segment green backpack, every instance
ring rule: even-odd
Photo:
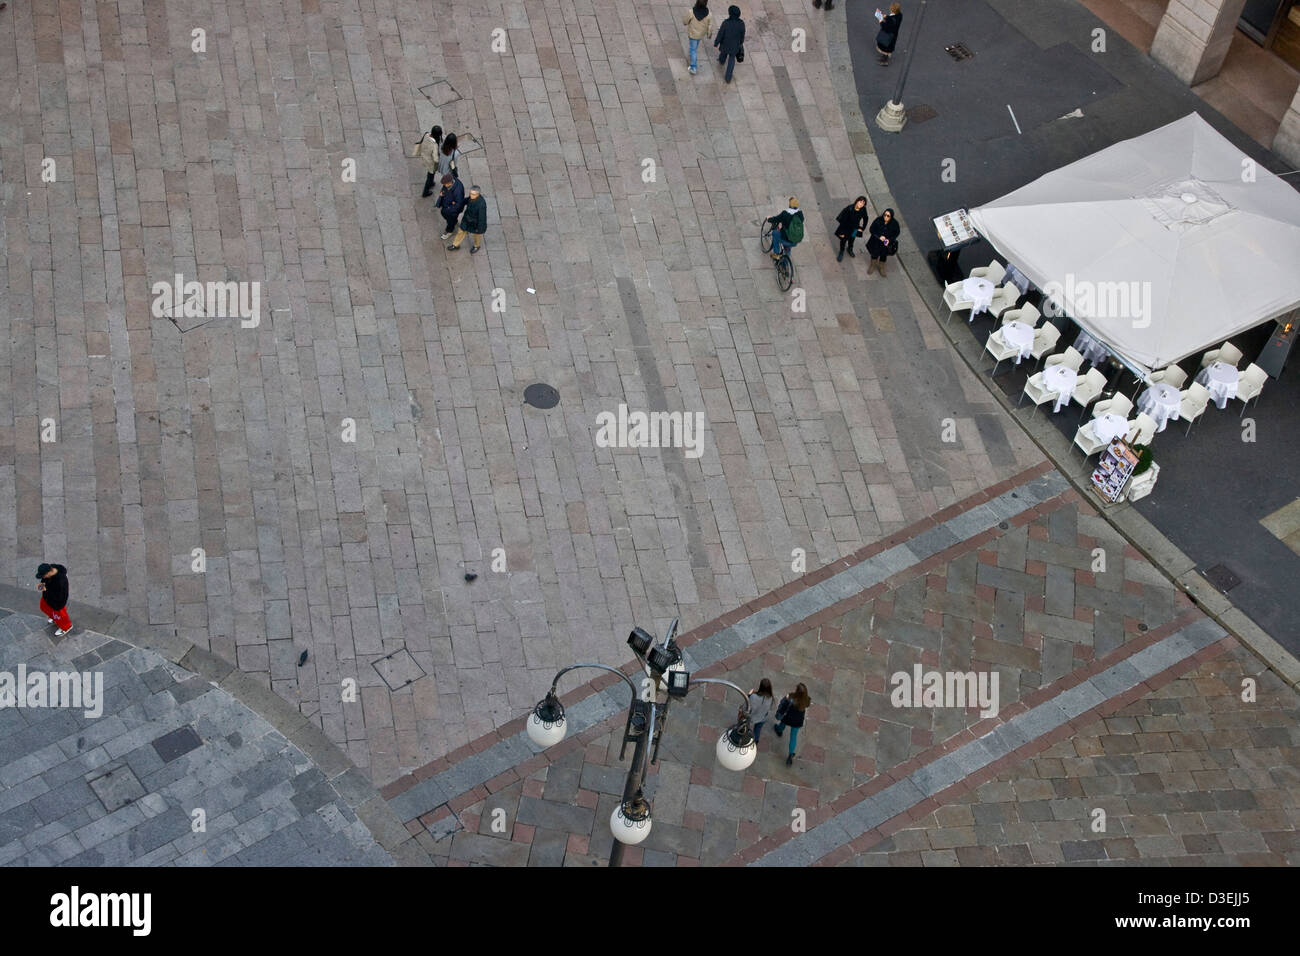
[[[804,224],[802,215],[793,216],[784,229],[785,240],[792,245],[800,243],[804,237]]]

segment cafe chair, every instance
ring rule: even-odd
[[[1177,365],[1172,366],[1152,372],[1149,378],[1149,384],[1167,384],[1179,389],[1182,389],[1187,379],[1187,373]]]
[[[995,289],[988,311],[993,316],[997,317],[1007,310],[1015,307],[1021,296],[1019,289],[1013,284],[1009,282]]]
[[[1144,413],[1139,413],[1136,418],[1130,421],[1130,426],[1125,440],[1131,445],[1149,445],[1153,438],[1157,428],[1157,423],[1152,417]]]
[[[1107,447],[1109,443],[1100,439],[1095,432],[1095,419],[1090,419],[1088,422],[1078,428],[1074,437],[1073,445],[1083,451],[1085,459]]]
[[[1035,406],[1034,415],[1038,409],[1044,402],[1055,401],[1058,396],[1056,392],[1048,390],[1045,385],[1043,371],[1033,373],[1027,381],[1024,387],[1019,404],[1028,396]]]
[[[1243,353],[1229,342],[1225,342],[1217,349],[1207,352],[1201,361],[1201,368],[1206,368],[1217,360],[1236,367],[1243,357]]]
[[[1045,362],[1045,366],[1059,365],[1063,364],[1077,373],[1081,366],[1083,359],[1082,355],[1072,346],[1068,346],[1064,352],[1048,356]]]
[[[992,282],[995,286],[1001,284],[1005,278],[1006,272],[1004,265],[999,261],[995,259],[986,267],[980,267],[974,268],[969,272],[969,277],[976,278],[983,278]]]
[[[1014,359],[1019,356],[1020,350],[1016,347],[1007,343],[1002,336],[1002,331],[1000,327],[991,332],[986,342],[985,350],[997,360],[993,369],[990,374],[995,376],[1001,361],[1008,359]]]
[[[1241,375],[1238,384],[1236,398],[1242,401],[1242,418],[1251,399],[1257,400],[1262,391],[1263,386],[1268,376],[1266,372],[1255,363],[1251,363]]]
[[[1005,325],[1011,321],[1019,321],[1034,328],[1041,317],[1039,310],[1030,302],[1022,306],[1004,311],[1001,316],[1001,324]]]
[[[1181,391],[1181,398],[1179,415],[1180,419],[1189,422],[1185,434],[1189,434],[1193,423],[1204,413],[1210,400],[1210,394],[1207,388],[1194,381],[1187,390]]]
[[[1127,418],[1133,407],[1132,402],[1129,398],[1121,394],[1117,394],[1113,397],[1096,403],[1093,407],[1093,419],[1107,413],[1119,415]]]
[[[1059,329],[1053,324],[1049,322],[1035,329],[1034,340],[1031,355],[1035,360],[1042,360],[1058,343],[1061,333]]]
[[[951,310],[947,320],[949,323],[955,311],[971,309],[975,306],[974,301],[966,296],[963,290],[963,280],[958,280],[945,286],[943,301],[946,306]]]
[[[1075,388],[1070,401],[1079,403],[1081,407],[1080,421],[1086,412],[1089,405],[1099,397],[1107,382],[1106,375],[1096,368],[1091,368],[1086,374],[1077,376]]]

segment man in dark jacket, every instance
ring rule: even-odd
[[[442,188],[435,205],[440,208],[446,224],[446,228],[440,239],[446,240],[451,238],[455,231],[457,220],[466,204],[464,185],[449,172],[442,177]]]
[[[62,636],[73,628],[66,608],[69,592],[69,584],[66,567],[57,564],[41,563],[37,569],[38,588],[42,593],[40,608],[46,615],[49,622],[57,625],[56,636]]]
[[[745,33],[745,24],[741,17],[741,9],[733,4],[728,10],[729,17],[720,27],[713,45],[720,50],[719,63],[726,63],[725,82],[730,84],[738,53],[743,49]]]
[[[773,225],[771,258],[779,259],[784,251],[797,245],[802,239],[804,214],[799,208],[799,203],[795,197],[790,197],[788,208],[766,220]],[[797,235],[791,235],[790,225],[793,220],[798,220]]]
[[[471,186],[459,228],[451,244],[447,246],[447,250],[457,250],[467,234],[473,235],[471,254],[477,253],[481,249],[482,237],[486,230],[487,220],[486,200],[481,196],[478,186]]]

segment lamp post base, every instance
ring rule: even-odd
[[[876,125],[883,131],[895,133],[900,132],[908,121],[902,102],[889,101],[876,115]]]

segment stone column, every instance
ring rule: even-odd
[[[1300,88],[1297,92],[1284,116],[1272,145],[1273,151],[1288,162],[1295,168],[1300,168]]]
[[[1153,59],[1167,68],[1190,87],[1216,76],[1221,69],[1246,0],[1170,0],[1156,33],[1150,53]]]

